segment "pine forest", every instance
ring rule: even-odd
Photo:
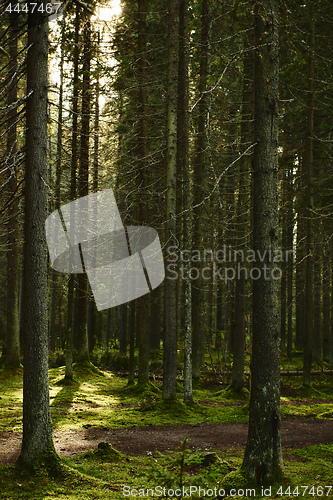
[[[0,499],[117,499],[142,497],[183,498],[333,498],[333,4],[328,0],[61,0],[0,0],[0,349]]]

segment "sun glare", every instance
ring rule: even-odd
[[[110,21],[115,18],[120,16],[121,12],[121,4],[120,0],[111,0],[108,6],[98,7],[96,17],[97,17],[99,21]]]

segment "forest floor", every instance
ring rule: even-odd
[[[246,443],[248,423],[224,423],[206,424],[206,423],[191,425],[135,426],[128,428],[120,429],[88,427],[81,429],[54,431],[54,441],[56,450],[59,455],[65,457],[74,457],[87,451],[97,449],[99,442],[107,442],[115,449],[127,455],[154,455],[157,451],[163,453],[176,450],[183,439],[187,436],[189,449],[201,449],[207,452],[236,448],[244,448]],[[282,420],[282,445],[286,452],[288,448],[298,448],[310,445],[333,443],[333,420],[319,420],[307,417],[295,417]],[[0,434],[0,463],[13,463],[18,457],[20,452],[22,436],[21,432],[5,432]]]
[[[99,499],[123,500],[126,488],[154,487],[159,484],[173,488],[180,484],[180,456],[184,457],[184,485],[223,487],[230,481],[242,488],[245,481],[238,474],[246,444],[249,413],[249,391],[246,387],[240,395],[232,392],[225,377],[208,376],[193,389],[194,403],[184,405],[182,384],[177,385],[177,400],[167,404],[162,401],[161,383],[158,379],[142,388],[136,384],[130,386],[120,372],[101,371],[92,365],[74,365],[74,381],[69,385],[64,379],[64,367],[51,368],[49,372],[50,388],[50,404],[55,448],[66,471],[62,478],[51,477],[44,471],[39,471],[37,477],[22,475],[14,464],[20,453],[22,437],[22,369],[11,372],[0,367],[0,499],[64,500]],[[302,387],[300,377],[281,377],[282,440],[285,476],[280,490],[275,491],[280,496],[283,491],[283,500],[296,499],[302,492],[303,485],[309,485],[309,496],[313,499],[313,492],[332,498],[333,486],[333,376],[322,373],[316,376],[310,389]],[[262,494],[258,491],[258,498],[271,498]]]

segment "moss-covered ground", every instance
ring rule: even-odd
[[[180,483],[185,487],[184,497],[199,498],[198,487],[202,487],[200,499],[206,493],[205,498],[254,498],[253,486],[247,485],[237,471],[241,463],[244,449],[229,449],[213,454],[201,449],[188,451],[184,443],[183,450],[166,455],[126,456],[106,445],[101,444],[100,448],[77,457],[62,460],[62,474],[54,478],[44,470],[32,476],[22,472],[14,465],[0,467],[0,499],[99,499],[141,498],[145,495],[159,497],[172,497],[167,490],[178,490]],[[150,382],[144,390],[138,390],[136,386],[127,386],[127,379],[107,370],[97,370],[90,367],[76,365],[74,369],[74,383],[64,384],[64,367],[51,368],[49,373],[51,411],[54,430],[80,429],[85,426],[121,428],[135,425],[188,424],[227,422],[243,422],[248,420],[248,390],[237,396],[215,378],[197,385],[194,390],[194,404],[187,406],[182,403],[182,388],[179,382],[179,399],[169,407],[161,402],[161,381]],[[261,487],[255,487],[255,498],[281,498],[285,500],[300,498],[333,498],[333,444],[323,444],[315,446],[284,450],[285,479],[283,484],[274,486],[262,496]],[[308,416],[318,419],[332,419],[332,380],[329,376],[321,375],[313,378],[312,389],[302,389],[300,377],[283,377],[281,396],[283,416]],[[22,370],[10,371],[0,368],[0,432],[22,431]],[[159,485],[163,490],[154,490]]]

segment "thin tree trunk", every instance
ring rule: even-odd
[[[139,60],[139,102],[138,106],[139,120],[139,142],[138,146],[139,154],[139,176],[140,190],[139,217],[141,225],[148,225],[149,221],[148,193],[147,189],[148,161],[148,134],[147,111],[146,53],[147,49],[146,42],[146,36],[147,0],[139,0],[138,5],[138,38]],[[139,309],[138,308],[139,328],[138,384],[147,384],[149,380],[149,326],[150,306],[149,295],[147,294],[142,296],[138,299]]]
[[[313,284],[314,290],[314,306],[313,329],[313,358],[315,361],[322,362],[322,330],[321,325],[321,302],[322,280],[322,275],[321,256],[322,254],[320,242],[319,243],[318,238],[314,246],[314,261],[313,266],[314,280]]]
[[[312,17],[312,9],[310,9],[310,31],[308,72],[309,76],[308,87],[307,128],[306,137],[306,148],[304,165],[306,178],[306,252],[305,275],[305,314],[304,337],[303,386],[309,387],[311,383],[311,372],[313,344],[313,245],[312,212],[313,201],[312,190],[313,149],[314,89],[314,42],[315,38],[314,27],[314,23]]]
[[[297,234],[296,257],[296,281],[295,285],[296,295],[296,329],[295,348],[299,351],[303,350],[304,325],[305,317],[305,295],[304,291],[305,285],[305,238],[306,232],[304,213],[304,208],[300,199],[304,186],[302,181],[301,172],[298,171],[298,196],[297,219]]]
[[[79,6],[76,4],[75,27],[74,47],[73,78],[72,114],[72,133],[71,156],[71,171],[70,196],[70,200],[73,201],[76,195],[76,181],[78,157],[78,108],[79,90],[78,86],[79,82],[78,70],[79,58],[79,37],[80,21]],[[75,309],[77,305],[75,298],[75,275],[71,274],[69,277],[68,292],[67,330],[66,339],[66,359],[65,378],[69,380],[73,380],[73,346],[74,334],[76,331],[76,313]]]
[[[323,359],[328,362],[330,358],[330,265],[329,250],[325,248],[323,260],[323,268],[322,291],[322,316],[323,338]],[[324,227],[325,229],[325,222]]]
[[[65,22],[63,18],[61,29],[61,43],[60,74],[59,96],[58,107],[58,123],[57,138],[56,161],[55,195],[55,210],[59,210],[61,202],[60,184],[61,182],[62,156],[62,145],[63,123],[63,85],[64,73],[63,69],[64,64]],[[57,281],[58,275],[57,271],[53,270],[52,269],[51,278],[50,308],[49,311],[49,352],[54,353],[57,335],[59,328],[56,324]]]
[[[287,335],[287,355],[290,360],[292,356],[293,336],[293,272],[294,258],[289,256],[287,264],[287,314],[288,318]],[[294,246],[293,238],[294,238],[293,228],[294,224],[293,205],[293,197],[294,193],[293,186],[293,163],[288,170],[288,186],[287,215],[287,251],[292,250]]]
[[[287,286],[286,263],[284,258],[281,263],[281,270],[282,274],[281,278],[280,295],[280,348],[283,353],[286,349],[286,331],[287,309],[286,300],[287,302]],[[281,222],[282,228],[282,249],[283,255],[286,255],[287,245],[287,212],[286,208],[287,200],[287,180],[286,165],[283,165],[282,182],[282,218]]]

